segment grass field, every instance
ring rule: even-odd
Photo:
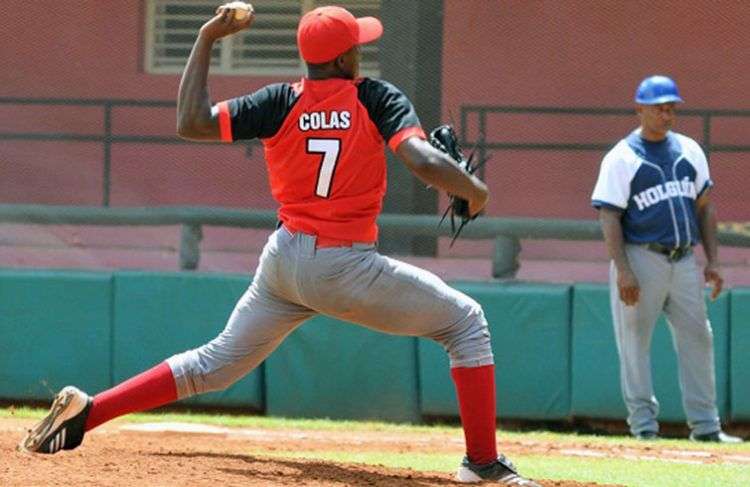
[[[699,444],[683,440],[663,440],[644,442],[621,436],[593,436],[544,432],[517,432],[499,431],[498,438],[501,450],[510,456],[524,475],[537,479],[568,480],[591,483],[662,487],[750,486],[750,444],[732,445]],[[185,423],[210,425],[240,432],[248,431],[279,435],[291,432],[289,438],[302,438],[302,442],[278,440],[271,449],[263,444],[249,444],[241,451],[248,456],[282,459],[309,459],[347,464],[361,464],[429,472],[453,472],[460,460],[462,431],[456,426],[397,425],[381,423],[317,420],[296,420],[255,416],[239,416],[196,414],[137,414],[112,422],[111,427],[149,423]],[[0,418],[24,421],[38,419],[45,413],[41,409],[0,409]],[[358,437],[357,448],[335,444],[350,437]],[[330,444],[315,439],[332,437]],[[407,447],[411,441],[418,447]],[[306,447],[307,438],[313,446]]]

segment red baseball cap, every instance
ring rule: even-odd
[[[300,21],[297,33],[298,46],[303,59],[307,62],[314,64],[324,63],[332,60],[356,45],[372,42],[380,38],[383,32],[383,25],[377,18],[371,17],[356,18],[347,10],[341,7],[333,6],[325,6],[314,9],[303,16]]]

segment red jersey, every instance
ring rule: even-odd
[[[376,219],[381,210],[386,188],[385,142],[394,152],[399,143],[411,136],[425,137],[413,107],[402,91],[385,81],[366,78],[355,80],[336,78],[315,81],[304,78],[300,83],[270,85],[252,94],[218,104],[222,140],[231,141],[258,137],[263,142],[272,195],[279,204],[278,218],[287,228],[329,239],[359,242],[374,242],[378,234]]]

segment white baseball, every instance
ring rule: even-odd
[[[233,9],[234,13],[234,19],[240,21],[241,21],[247,18],[253,10],[252,5],[241,1],[236,1],[226,4],[225,6],[230,9]]]

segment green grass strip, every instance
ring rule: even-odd
[[[460,427],[452,425],[424,425],[377,422],[333,420],[327,419],[306,419],[242,415],[199,413],[140,413],[128,415],[117,420],[132,423],[170,422],[198,423],[218,426],[275,429],[326,430],[389,432],[419,433],[432,432],[460,432]],[[43,409],[24,407],[15,408],[0,408],[0,418],[41,419],[48,411]]]

